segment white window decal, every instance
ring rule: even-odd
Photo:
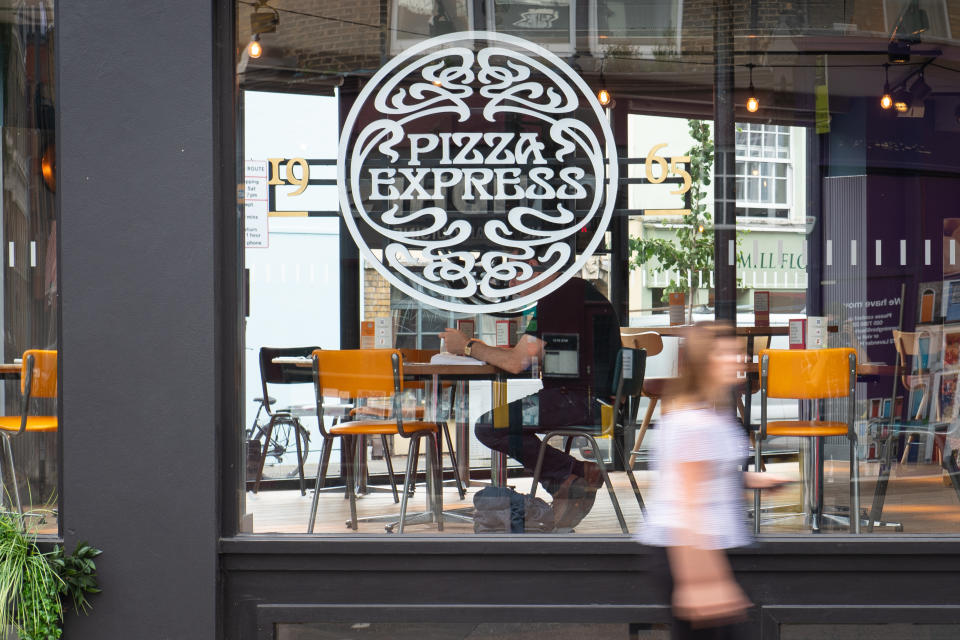
[[[613,140],[605,112],[580,76],[552,52],[518,37],[488,32],[461,32],[436,37],[413,46],[383,66],[361,90],[344,123],[339,150],[338,185],[341,210],[345,223],[363,256],[396,288],[425,303],[451,311],[477,313],[516,310],[539,299],[579,272],[604,237],[616,197],[618,169]]]

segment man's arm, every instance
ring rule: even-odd
[[[542,349],[542,341],[530,335],[524,334],[517,345],[511,348],[503,348],[491,346],[475,339],[471,343],[471,356],[514,374],[520,373],[530,367],[533,357],[540,358]],[[455,329],[448,328],[438,336],[442,339],[448,352],[459,355],[463,353],[468,340],[463,333]]]

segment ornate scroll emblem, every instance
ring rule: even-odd
[[[611,215],[617,187],[617,160],[607,119],[586,83],[556,55],[532,43],[509,35],[486,32],[460,32],[429,39],[405,51],[381,68],[360,92],[345,121],[339,148],[338,184],[341,209],[346,225],[362,254],[391,284],[418,300],[452,311],[478,313],[514,310],[529,304],[555,289],[580,270],[600,242]]]

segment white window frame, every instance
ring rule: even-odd
[[[743,154],[750,145],[743,146],[737,145],[735,151],[735,163],[744,163],[745,167],[748,162],[766,163],[786,166],[785,176],[786,188],[786,203],[754,201],[746,199],[747,191],[745,182],[743,192],[745,198],[736,200],[736,207],[747,210],[745,215],[739,218],[770,219],[787,221],[792,219],[792,210],[794,205],[793,188],[793,158],[792,143],[794,134],[790,127],[782,125],[773,125],[749,123],[743,123],[748,139],[750,133],[773,133],[767,131],[765,127],[773,127],[784,126],[789,136],[786,147],[788,154],[786,158],[757,156],[748,156]],[[771,218],[768,214],[760,215],[750,215],[750,209],[758,210],[783,209],[787,210],[787,216],[783,218]],[[754,176],[740,175],[738,172],[734,178],[746,180]],[[777,180],[775,169],[771,178]],[[761,127],[758,131],[750,129],[750,127]],[[775,135],[779,136],[780,132],[776,130]],[[765,148],[761,143],[760,149]],[[775,183],[773,189],[775,194]]]

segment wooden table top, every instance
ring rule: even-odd
[[[488,377],[497,375],[501,371],[496,367],[489,364],[450,364],[416,363],[403,363],[403,372],[405,376],[431,376],[435,375],[443,377]]]
[[[403,367],[404,376],[412,376],[423,377],[435,375],[445,377],[489,377],[497,375],[500,371],[497,367],[485,363],[475,364],[438,364],[426,362],[404,362]],[[271,361],[276,364],[286,364],[301,367],[310,367],[312,363],[311,357],[277,357]],[[16,370],[19,371],[19,364]]]

